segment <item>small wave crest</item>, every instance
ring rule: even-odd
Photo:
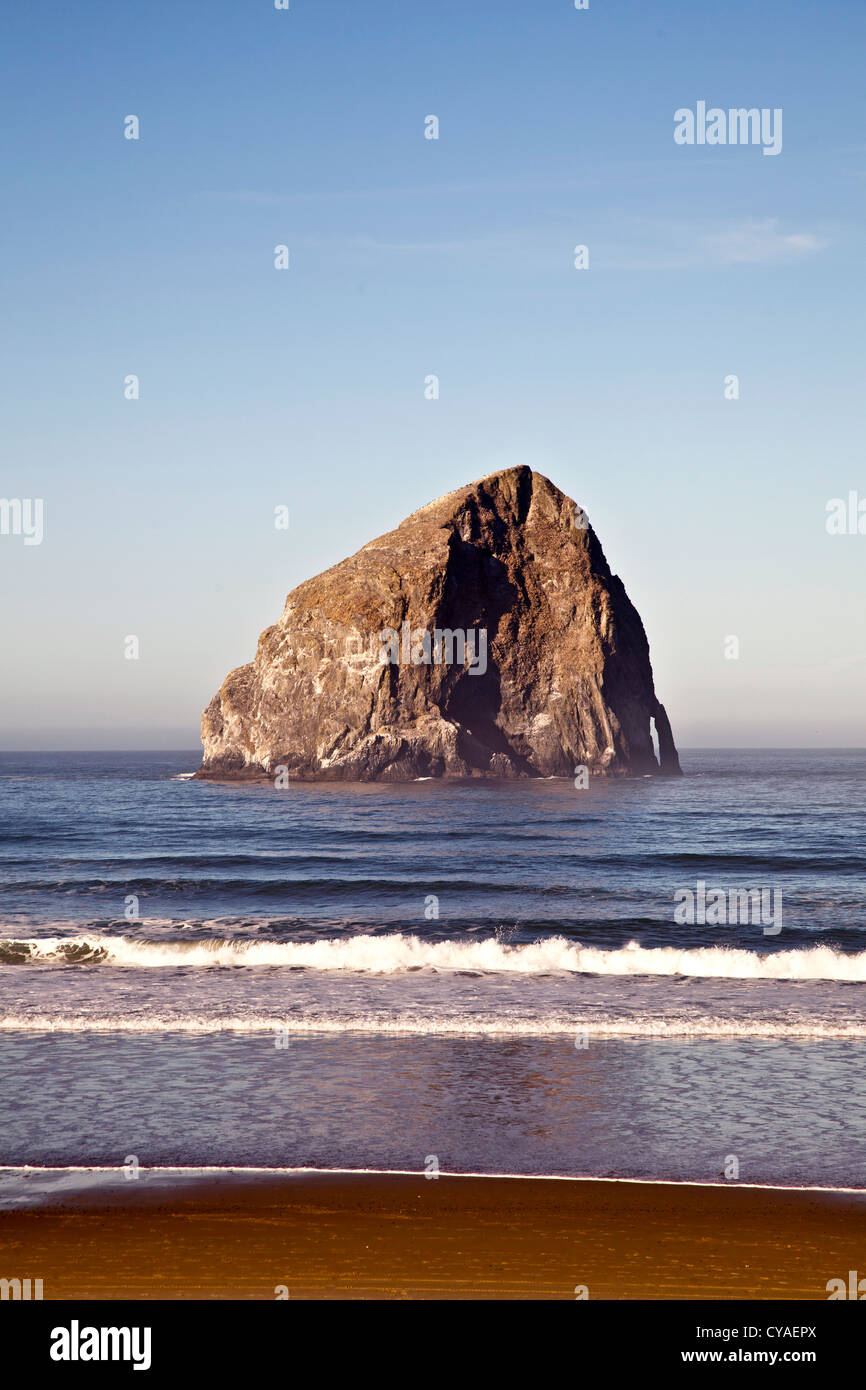
[[[861,1039],[866,1037],[866,1022],[839,1023],[818,1019],[679,1017],[569,1017],[561,1013],[525,1017],[512,1010],[500,1013],[465,1015],[365,1012],[298,1017],[155,1013],[144,1016],[75,1014],[0,1014],[0,1030],[33,1033],[159,1034],[270,1034],[281,1046],[292,1037],[357,1033],[385,1036],[463,1037],[476,1036],[531,1037],[575,1037],[580,1032],[597,1039],[757,1038],[768,1039]]]

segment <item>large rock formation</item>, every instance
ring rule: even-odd
[[[677,754],[666,712],[656,698],[646,636],[640,619],[581,510],[545,478],[524,466],[502,471],[437,499],[352,556],[289,593],[281,619],[261,635],[254,661],[231,672],[202,716],[204,759],[199,777],[278,776],[301,779],[406,780],[419,777],[572,776],[580,766],[603,773],[680,773]],[[655,721],[660,761],[654,753],[650,721]]]

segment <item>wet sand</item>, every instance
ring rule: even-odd
[[[41,1207],[0,1212],[0,1277],[43,1278],[44,1299],[274,1299],[280,1285],[295,1299],[574,1299],[576,1286],[586,1286],[590,1299],[827,1299],[826,1281],[866,1267],[866,1194],[675,1184],[374,1174],[310,1174],[176,1179],[169,1183],[144,1173],[137,1181],[55,1198]]]

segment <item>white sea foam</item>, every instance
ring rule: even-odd
[[[615,950],[586,946],[558,937],[524,945],[508,945],[496,939],[430,941],[411,934],[395,933],[302,941],[270,942],[217,938],[205,940],[153,942],[110,936],[47,937],[0,941],[0,956],[38,963],[97,964],[133,968],[214,967],[297,967],[320,971],[341,971],[390,975],[417,969],[539,975],[563,972],[617,976],[645,975],[758,980],[801,980],[866,981],[866,952],[844,953],[825,946],[762,953],[734,947],[643,947],[633,941]]]
[[[127,1014],[0,1014],[0,1030],[31,1033],[220,1034],[267,1034],[276,1037],[360,1033],[387,1036],[488,1036],[573,1038],[580,1033],[599,1038],[716,1038],[855,1039],[866,1038],[866,1022],[837,1023],[804,1017],[794,1019],[693,1017],[571,1016],[556,1014],[521,1016],[510,1009],[494,1014],[450,1015],[442,1013],[377,1012],[334,1013],[305,1018],[256,1015],[215,1015],[204,1013],[150,1013],[133,1017]]]

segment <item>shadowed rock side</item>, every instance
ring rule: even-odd
[[[419,777],[572,776],[581,764],[596,774],[680,773],[668,717],[655,695],[646,632],[618,577],[612,575],[597,538],[579,508],[544,477],[523,466],[499,472],[432,502],[387,534],[289,594],[281,619],[261,635],[254,661],[231,672],[202,716],[204,758],[199,777],[272,776],[282,768],[297,779],[408,780]],[[448,636],[436,642],[435,632],[466,632],[465,663]],[[655,722],[661,764],[654,754],[650,720]],[[397,635],[389,649],[381,633],[388,628]]]

